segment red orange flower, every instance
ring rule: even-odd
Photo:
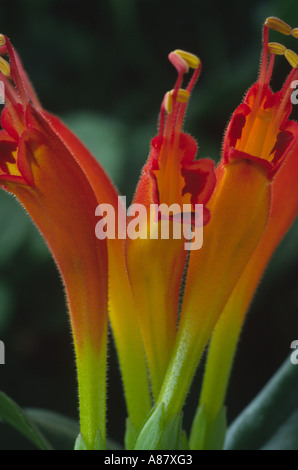
[[[107,274],[108,270],[106,241],[97,240],[94,233],[94,214],[97,203],[96,196],[82,169],[61,136],[51,124],[42,109],[23,69],[19,58],[7,37],[1,36],[1,52],[8,54],[11,66],[1,57],[0,68],[6,91],[6,104],[1,116],[2,131],[0,133],[0,185],[18,198],[28,212],[46,240],[64,281],[75,346],[79,387],[81,429],[88,447],[93,448],[98,428],[103,441],[105,437],[106,356],[107,328]]]

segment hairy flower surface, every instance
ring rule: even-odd
[[[152,139],[149,158],[144,168],[135,194],[134,203],[145,206],[150,217],[146,216],[140,224],[140,230],[144,237],[136,240],[127,240],[127,263],[132,289],[136,302],[139,321],[151,376],[154,398],[158,395],[163,381],[175,341],[178,316],[179,294],[187,255],[184,234],[191,229],[191,224],[196,224],[195,209],[199,203],[203,207],[202,224],[208,224],[210,217],[210,210],[206,207],[215,187],[216,180],[213,161],[209,159],[196,160],[197,144],[193,138],[181,130],[189,97],[201,69],[201,61],[195,56],[185,51],[177,50],[169,54],[169,59],[177,70],[178,76],[174,89],[166,93],[161,106],[158,135]],[[183,77],[190,69],[194,71],[186,89],[181,88]],[[169,226],[166,239],[162,239],[162,231],[165,221]],[[185,222],[184,216],[187,210],[189,219]],[[154,208],[153,217],[150,208]],[[177,229],[179,233],[175,236]]]
[[[292,83],[297,77],[298,56],[293,52],[278,44],[268,42],[269,27],[276,29],[285,24],[276,18],[268,18],[264,26],[262,59],[258,81],[250,88],[243,101],[233,114],[225,135],[222,159],[217,169],[217,185],[208,205],[212,218],[204,230],[204,242],[201,250],[191,252],[182,308],[177,337],[167,374],[157,403],[164,403],[170,418],[180,411],[183,404],[196,368],[213,330],[222,312],[240,277],[262,238],[270,217],[271,201],[275,187],[275,179],[278,173],[292,153],[297,151],[298,124],[290,120]],[[272,92],[269,85],[276,54],[282,53],[293,67],[281,90],[276,93]],[[297,31],[287,26],[288,34]]]

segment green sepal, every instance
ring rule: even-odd
[[[226,409],[225,407],[222,407],[217,416],[212,426],[210,427],[207,426],[206,434],[205,435],[204,450],[222,450],[224,445],[227,428]]]
[[[149,416],[136,441],[134,449],[137,450],[152,450],[156,449],[161,436],[164,425],[164,404],[162,403],[155,407],[152,411]]]
[[[1,419],[16,429],[36,445],[39,449],[44,450],[52,450],[52,447],[47,440],[27,415],[25,411],[21,408],[10,398],[4,393],[0,391],[0,419]]]
[[[191,451],[192,450],[201,450],[203,449],[206,431],[206,418],[205,407],[206,406],[202,405],[197,408],[195,417],[193,421],[191,430],[189,443]]]
[[[99,429],[98,428],[95,439],[94,450],[106,450],[106,443],[102,436],[102,435]]]
[[[164,404],[162,403],[155,408],[154,408],[140,433],[137,439],[134,449],[137,450],[172,450],[183,449],[188,446],[186,436],[183,435],[181,427],[182,423],[182,414],[175,415],[171,420],[167,422],[164,409]]]
[[[83,437],[81,433],[77,436],[77,438],[75,442],[74,450],[88,450],[88,449],[85,442]]]
[[[181,434],[180,447],[177,448],[180,450],[190,450],[190,448],[188,440],[187,433],[183,430],[182,429]]]
[[[77,438],[75,444],[74,450],[106,450],[106,445],[104,440],[98,428],[96,435],[93,449],[89,449],[86,444],[82,434],[80,433]]]
[[[138,430],[134,427],[129,418],[126,419],[126,423],[125,440],[124,438],[125,445],[125,449],[128,450],[133,450],[135,445],[138,434]]]
[[[212,424],[208,422],[205,408],[204,404],[198,407],[192,426],[190,437],[190,450],[219,450],[223,449],[227,427],[226,412],[225,406],[221,409],[216,418]]]
[[[183,442],[182,437],[183,432],[182,431],[182,421],[183,417],[182,413],[181,413],[174,416],[165,426],[162,432],[158,445],[157,450],[184,450]],[[184,441],[186,436],[184,434]]]

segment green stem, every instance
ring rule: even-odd
[[[226,308],[220,318],[213,333],[209,347],[199,404],[197,410],[194,421],[195,424],[203,408],[204,410],[205,427],[204,436],[200,444],[200,449],[207,449],[214,433],[214,427],[216,420],[223,408],[226,396],[227,389],[237,345],[243,322],[243,316],[235,315],[232,308],[232,311]],[[191,442],[196,443],[196,438],[195,433],[199,431],[193,427],[191,434]]]
[[[106,373],[107,351],[107,342],[103,340],[99,351],[93,351],[87,343],[82,351],[77,355],[77,371],[79,399],[80,425],[80,430],[87,448],[92,451],[95,448],[96,436],[99,431],[102,439],[105,443],[106,435]]]

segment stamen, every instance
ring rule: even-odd
[[[181,103],[187,103],[189,99],[190,94],[187,90],[179,88],[177,95],[176,100]],[[171,90],[171,95],[173,95],[174,91],[175,90]]]
[[[10,66],[9,64],[6,60],[1,57],[0,58],[0,72],[7,77],[10,77]]]
[[[286,49],[285,54],[284,52],[285,57],[289,63],[293,68],[297,68],[298,66],[298,54],[291,50],[290,49]]]
[[[271,54],[280,55],[284,55],[287,60],[289,63],[293,68],[297,68],[298,66],[298,54],[293,51],[289,49],[286,49],[286,47],[279,43],[275,42],[270,42],[272,43],[268,43],[268,52]]]
[[[6,42],[5,38],[3,34],[0,34],[0,46],[2,46],[6,44]]]
[[[167,92],[164,97],[163,104],[163,106],[167,113],[171,113],[172,111],[173,100],[172,97],[172,92]]]
[[[268,44],[268,52],[271,54],[280,55],[284,55],[287,49],[286,48],[286,47],[279,43],[275,42],[271,42],[269,43]]]
[[[189,65],[185,59],[179,54],[177,54],[177,51],[172,51],[168,56],[168,57],[170,61],[174,66],[177,70],[178,72],[183,74],[188,73],[189,69]]]
[[[289,35],[292,33],[292,29],[291,26],[290,26],[282,20],[276,17],[268,17],[265,22],[265,25],[269,28],[279,32],[285,35]]]
[[[199,67],[200,63],[200,59],[195,55],[183,50],[178,50],[180,49],[176,50],[173,53],[181,57],[187,64],[190,68],[196,69]]]
[[[297,27],[293,29],[291,33],[291,34],[294,38],[298,38],[298,28]]]

